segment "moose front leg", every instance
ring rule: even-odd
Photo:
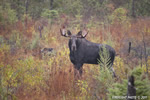
[[[83,67],[82,69],[83,64],[77,64],[73,66],[75,67],[74,71],[74,76],[79,78],[80,77],[82,76],[82,71]]]
[[[79,73],[82,78],[83,67],[80,67],[79,72]]]

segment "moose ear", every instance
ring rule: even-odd
[[[76,36],[78,37],[82,37],[82,31],[79,31]]]
[[[69,36],[71,36],[71,34],[70,30],[67,30],[68,37]]]

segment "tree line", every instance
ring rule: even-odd
[[[148,0],[1,0],[0,7],[0,13],[4,10],[13,10],[18,20],[19,19],[23,18],[24,15],[27,15],[33,18],[33,19],[37,19],[43,17],[52,18],[56,17],[60,14],[66,14],[71,16],[82,15],[83,18],[89,18],[92,16],[102,19],[108,16],[116,9],[121,7],[122,8],[126,9],[127,11],[128,16],[136,17],[141,16],[150,16],[150,1]],[[2,20],[3,15],[0,15],[0,20]]]

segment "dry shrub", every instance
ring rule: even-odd
[[[20,67],[26,67],[24,64],[20,65],[13,62],[19,61],[23,61],[29,57],[33,57],[32,64],[28,64],[33,67],[39,64],[43,71],[39,73],[43,78],[40,84],[37,85],[34,79],[34,84],[32,89],[26,90],[30,82],[26,83],[22,83],[22,85],[18,87],[16,96],[21,100],[72,100],[72,99],[76,100],[83,99],[81,100],[99,99],[99,97],[106,97],[106,86],[105,82],[98,80],[95,76],[102,78],[99,74],[99,65],[83,65],[83,77],[78,80],[74,80],[74,68],[69,58],[68,39],[60,36],[60,26],[56,24],[52,25],[46,24],[42,32],[43,38],[38,39],[38,43],[37,48],[28,51],[28,53],[24,53],[24,49],[28,49],[34,39],[38,34],[35,28],[35,24],[33,20],[28,20],[27,31],[22,35],[27,39],[23,43],[21,42],[22,47],[18,49],[16,55],[12,57],[10,54],[10,45],[4,44],[6,45],[1,45],[0,52],[0,62],[1,62],[7,65],[8,64],[12,65],[16,70]],[[142,36],[141,32],[143,32],[145,37],[145,41],[148,41],[150,38],[150,29],[149,27],[150,23],[149,19],[138,19],[133,22],[131,21],[122,24],[114,23],[107,26],[99,25],[89,29],[89,33],[87,36],[87,40],[98,43],[103,43],[109,39],[109,35],[110,33],[112,42],[118,55],[120,49],[123,48],[123,40],[128,38],[132,38],[135,44],[139,43],[136,41],[142,41],[141,35]],[[128,67],[135,67],[129,59],[127,62],[128,56],[124,55],[125,56],[115,57],[114,68],[118,77],[120,78],[119,80],[126,78],[128,73],[131,68]],[[51,57],[51,56],[44,59],[39,60],[38,56],[35,56],[31,54],[38,55],[39,48],[46,48],[54,48],[56,55]],[[24,33],[25,27],[21,22],[18,22],[19,27],[18,28],[18,32]],[[150,58],[148,58],[148,66],[150,63]],[[143,63],[143,70],[145,70],[145,66]],[[21,73],[20,75],[25,75],[25,73]],[[101,84],[101,88],[97,87]],[[22,40],[24,37],[20,37]],[[33,78],[28,78],[31,79]]]
[[[47,95],[47,97],[51,99],[52,100],[58,100],[57,98],[59,97],[59,100],[60,100],[60,98],[62,98],[66,95],[71,95],[73,94],[69,94],[73,91],[74,77],[73,66],[70,62],[69,57],[69,49],[64,46],[63,48],[57,51],[56,56],[53,57],[49,59],[47,59],[47,64],[49,64],[45,66],[45,81],[46,85],[45,89],[44,89]]]

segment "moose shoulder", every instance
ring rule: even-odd
[[[63,29],[60,29],[61,35],[66,37],[70,37],[69,42],[69,43],[70,57],[71,62],[74,64],[74,68],[78,70],[81,76],[82,74],[82,67],[84,63],[89,64],[98,64],[98,59],[100,59],[100,58],[99,52],[101,52],[103,48],[103,46],[105,47],[109,54],[110,58],[109,65],[113,66],[113,62],[115,57],[115,51],[111,46],[107,45],[100,44],[91,42],[85,39],[85,38],[88,33],[88,32],[84,30],[79,32],[75,35],[72,35],[70,31],[68,29],[67,33],[64,27]],[[114,76],[115,74],[113,68],[112,69]]]

